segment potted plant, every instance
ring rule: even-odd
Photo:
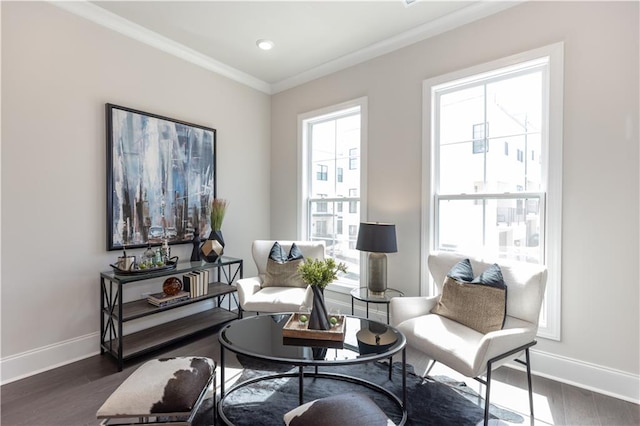
[[[313,308],[310,316],[308,328],[312,329],[329,330],[331,327],[328,320],[326,307],[324,303],[323,290],[330,283],[337,279],[338,272],[347,273],[347,267],[343,262],[337,263],[333,258],[319,259],[306,258],[304,262],[297,268],[302,280],[310,286],[313,292]]]
[[[228,206],[228,201],[220,198],[214,198],[211,207],[210,217],[211,231],[207,241],[204,242],[201,248],[202,257],[206,260],[210,262],[216,261],[223,253],[223,250],[225,245],[221,230],[222,223]]]

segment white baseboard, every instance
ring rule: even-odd
[[[606,395],[621,399],[633,403],[640,404],[640,376],[614,369],[550,353],[531,349],[530,351],[532,370],[532,374]],[[509,363],[510,367],[522,370],[522,366],[516,363]]]
[[[99,341],[100,335],[96,332],[32,350],[2,358],[0,361],[0,386],[9,383],[55,368],[98,354]]]

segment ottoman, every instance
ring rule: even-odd
[[[359,426],[395,426],[395,424],[370,398],[363,394],[354,392],[322,398],[304,404],[284,414],[284,422],[286,426],[326,426],[330,425]]]
[[[170,425],[191,425],[193,420],[212,383],[215,398],[215,361],[205,357],[174,357],[176,358],[157,359],[146,362],[125,380],[109,397],[96,413],[97,419],[103,419],[101,425],[124,425],[147,424]],[[215,425],[215,400],[212,415],[212,421]]]

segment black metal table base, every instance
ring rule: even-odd
[[[301,406],[304,402],[304,378],[320,378],[345,381],[364,386],[369,388],[384,395],[394,403],[402,413],[402,418],[399,425],[404,425],[407,421],[406,398],[406,366],[403,362],[402,374],[403,394],[403,400],[401,400],[394,394],[381,386],[369,381],[359,378],[343,374],[324,372],[303,372],[303,366],[299,366],[299,372],[282,373],[257,377],[235,385],[225,394],[223,394],[218,402],[218,413],[221,420],[228,425],[233,425],[232,421],[224,414],[224,402],[227,397],[236,391],[259,382],[289,377],[299,379],[299,403]]]

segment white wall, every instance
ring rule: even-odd
[[[106,251],[106,181],[105,103],[109,102],[215,128],[218,139],[217,164],[218,196],[230,200],[230,205],[223,226],[227,255],[250,260],[250,243],[256,236],[269,237],[270,115],[270,97],[264,94],[104,28],[49,4],[40,2],[2,2],[2,254],[1,347],[3,382],[99,351],[99,272],[108,269],[119,253]],[[187,260],[191,245],[172,246],[172,252]],[[251,273],[255,268],[249,260],[245,266],[245,273]]]
[[[398,253],[388,256],[389,285],[412,295],[418,294],[420,274],[420,209],[421,189],[421,83],[425,79],[560,41],[565,42],[562,285],[562,341],[540,340],[532,367],[540,374],[552,375],[572,383],[636,401],[640,399],[638,375],[640,371],[639,264],[639,145],[638,130],[639,102],[639,11],[638,2],[530,2],[433,38],[272,96],[272,189],[271,233],[278,238],[296,238],[296,115],[366,95],[369,107],[368,152],[368,220],[397,223]]]

